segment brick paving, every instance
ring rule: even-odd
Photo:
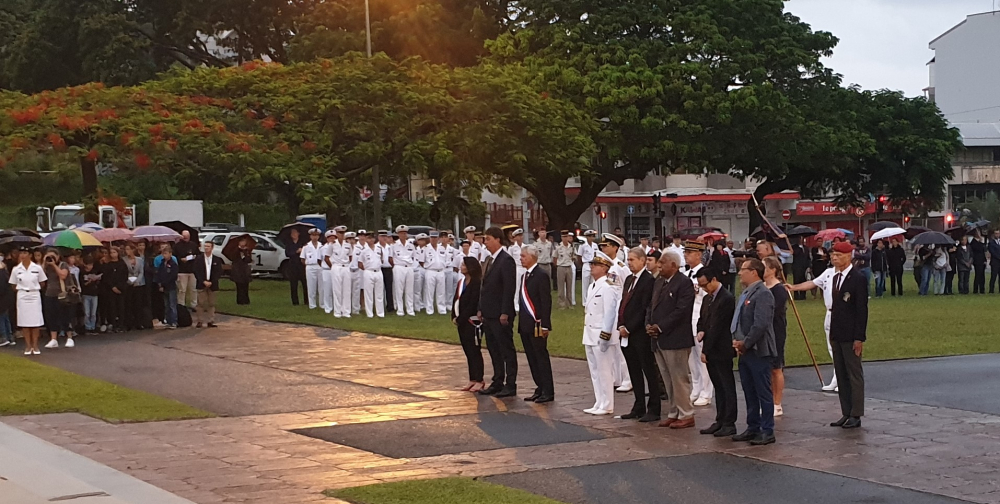
[[[457,346],[231,318],[221,328],[189,337],[182,330],[166,336],[161,330],[138,338],[142,342],[193,353],[410,393],[422,398],[411,402],[223,418],[136,424],[111,424],[79,414],[3,417],[1,421],[198,503],[338,503],[321,495],[322,490],[402,480],[457,476],[486,476],[708,452],[720,452],[982,503],[1000,503],[1000,416],[884,400],[869,400],[863,430],[847,431],[825,425],[840,415],[836,396],[811,391],[787,390],[784,401],[785,416],[777,419],[775,445],[755,447],[700,435],[693,429],[678,431],[582,413],[593,402],[586,362],[555,358],[556,402],[541,406],[515,399],[482,398],[454,390],[466,380],[463,350]],[[292,429],[469,414],[489,411],[511,411],[613,432],[619,437],[590,441],[422,457],[396,459],[295,434]],[[520,388],[523,395],[533,388],[526,362],[521,354]],[[711,407],[698,409],[697,427],[707,426],[715,415]],[[632,395],[617,395],[616,412],[628,412]]]

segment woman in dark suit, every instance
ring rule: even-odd
[[[484,364],[479,340],[476,336],[476,328],[470,319],[477,315],[480,296],[482,276],[482,269],[477,257],[464,257],[461,267],[461,273],[465,276],[459,283],[455,294],[452,312],[453,323],[457,326],[460,341],[467,358],[469,371],[469,383],[460,389],[466,391],[477,392],[485,387],[484,378]]]
[[[253,259],[252,252],[249,248],[246,239],[240,238],[237,254],[237,260],[233,261],[231,271],[231,278],[236,286],[236,299],[237,305],[250,305],[249,290],[249,284],[252,279],[252,269]]]

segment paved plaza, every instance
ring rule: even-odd
[[[871,392],[863,429],[847,431],[826,426],[840,415],[836,396],[816,391],[818,383],[812,369],[792,370],[776,432],[779,443],[759,448],[702,435],[691,429],[679,431],[582,413],[594,402],[586,362],[554,358],[557,401],[546,405],[476,396],[455,390],[467,382],[465,359],[460,346],[226,317],[218,329],[165,331],[81,338],[75,350],[46,351],[38,361],[175,399],[220,414],[219,418],[134,424],[111,424],[79,414],[3,417],[2,422],[196,503],[339,503],[320,494],[321,490],[411,479],[469,475],[579,504],[675,502],[817,502],[1000,503],[1000,409],[996,405],[996,383],[995,355],[871,364],[866,367]],[[534,387],[522,354],[518,392],[527,396]],[[711,424],[715,411],[711,407],[698,409],[698,429]],[[628,412],[633,396],[617,394],[616,413]],[[752,496],[739,493],[749,482],[762,482]]]

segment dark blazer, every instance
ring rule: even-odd
[[[210,280],[212,284],[209,290],[214,291],[219,291],[219,280],[221,276],[223,263],[221,259],[213,256],[211,262],[211,271],[206,271],[206,267],[204,254],[199,254],[194,261],[194,271],[196,282],[196,290],[205,290],[204,282]]]
[[[977,239],[973,239],[968,243],[972,252],[973,265],[985,267],[986,259],[986,244]]]
[[[479,311],[484,319],[499,319],[502,314],[506,314],[511,324],[515,316],[514,297],[516,278],[516,266],[514,260],[505,250],[501,249],[484,275],[479,305]]]
[[[698,325],[698,331],[706,333],[703,340],[703,354],[709,359],[732,360],[735,356],[735,350],[732,345],[732,336],[730,329],[735,309],[735,299],[733,295],[728,289],[720,287],[713,301],[710,294],[704,298]]]
[[[989,237],[987,249],[990,256],[991,263],[1000,263],[1000,243],[997,243],[997,240]]]
[[[849,342],[856,341],[865,341],[868,318],[868,283],[864,275],[859,272],[856,268],[852,268],[842,282],[838,295],[834,297],[831,313],[830,336],[831,341]]]
[[[906,253],[902,246],[897,246],[887,248],[886,256],[888,264],[888,271],[898,275],[902,273],[903,271],[906,260]]]
[[[774,297],[764,283],[760,281],[746,288],[744,292],[748,293],[747,297],[741,297],[742,306],[735,308],[738,312],[734,316],[739,318],[739,325],[737,330],[743,333],[745,352],[751,352],[760,357],[771,357],[777,355],[776,343],[773,329]]]
[[[644,269],[637,278],[634,274],[626,278],[621,303],[625,303],[625,293],[632,289],[627,302],[624,306],[624,310],[619,310],[623,315],[618,322],[618,327],[625,327],[629,334],[629,339],[646,336],[645,326],[647,311],[651,302],[654,283],[653,276]],[[636,283],[635,288],[631,286]]]
[[[651,304],[647,317],[646,323],[658,326],[662,332],[655,338],[658,348],[665,350],[679,350],[695,346],[691,323],[695,294],[693,285],[687,277],[680,273],[676,273],[669,282],[663,277],[658,278],[654,285]]]
[[[481,281],[472,280],[464,289],[459,300],[459,311],[455,313],[454,301],[457,296],[457,289],[456,296],[453,296],[452,311],[452,316],[453,320],[457,320],[459,326],[466,324],[470,324],[469,319],[477,314],[481,288]],[[464,274],[459,282],[465,282]]]
[[[552,330],[551,317],[551,281],[547,273],[536,265],[530,273],[525,273],[524,278],[525,286],[534,307],[535,315],[540,322],[542,328]],[[525,306],[525,299],[521,297],[520,315],[518,319],[518,333],[534,334],[535,322],[528,315]]]

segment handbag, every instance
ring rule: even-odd
[[[81,303],[82,300],[79,286],[77,285],[75,277],[70,274],[67,278],[72,280],[68,286],[65,279],[60,279],[60,286],[61,290],[58,299],[62,304],[71,305],[75,305]]]

